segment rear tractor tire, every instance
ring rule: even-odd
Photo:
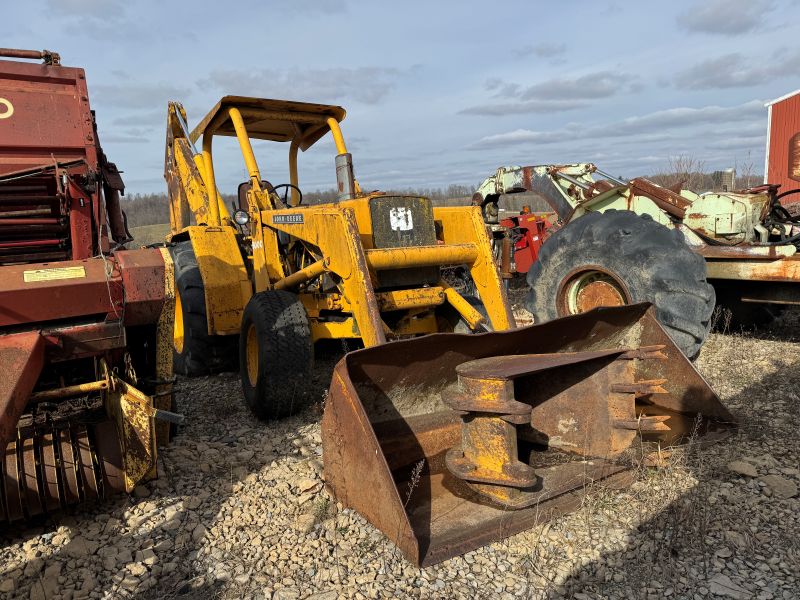
[[[584,312],[599,306],[616,306],[642,302],[654,304],[658,320],[684,354],[692,359],[697,356],[708,334],[715,303],[715,289],[706,281],[706,267],[704,259],[689,248],[680,232],[661,225],[647,215],[638,215],[630,211],[609,210],[604,213],[589,213],[564,226],[547,240],[527,277],[531,289],[525,303],[537,323]]]
[[[244,398],[248,407],[260,420],[271,420],[283,418],[297,413],[310,403],[309,383],[313,367],[313,346],[308,319],[304,308],[297,295],[281,290],[270,290],[255,294],[246,306],[243,316],[239,347],[239,359]]]
[[[173,363],[175,373],[190,376],[195,376],[235,370],[237,365],[237,336],[209,336],[204,287],[199,267],[190,240],[174,244],[171,251],[174,264],[175,278],[175,321],[173,335]]]

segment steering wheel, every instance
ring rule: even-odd
[[[300,206],[302,204],[303,196],[302,191],[296,186],[292,184],[279,184],[281,185],[274,186],[271,191],[277,194],[277,190],[281,188],[285,188],[284,194],[281,199],[285,206],[289,207],[288,199],[290,190],[296,190],[298,194],[298,201],[297,206]]]

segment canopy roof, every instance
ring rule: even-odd
[[[194,129],[190,135],[192,142],[196,141],[209,129],[214,135],[235,136],[235,131],[227,109],[234,107],[240,109],[249,137],[257,139],[285,142],[297,139],[300,149],[304,151],[310,147],[330,130],[326,120],[331,117],[340,123],[345,117],[346,111],[340,106],[238,96],[225,96],[219,101]]]

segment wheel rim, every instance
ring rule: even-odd
[[[173,343],[175,350],[179,353],[183,353],[185,335],[182,303],[179,291],[176,286],[175,293],[175,305],[174,314],[173,337]]]
[[[258,361],[259,357],[258,352],[258,342],[255,327],[251,325],[247,330],[246,343],[246,363],[248,379],[251,386],[255,387],[258,377]]]
[[[567,277],[559,290],[558,299],[559,309],[562,315],[579,314],[601,306],[622,306],[630,303],[629,295],[623,283],[609,272],[598,268],[582,270]]]

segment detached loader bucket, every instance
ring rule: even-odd
[[[477,335],[437,334],[348,353],[336,367],[324,413],[322,429],[326,482],[339,501],[359,512],[394,541],[410,561],[422,566],[430,565],[529,528],[537,522],[576,508],[588,483],[597,482],[618,487],[631,483],[632,445],[639,456],[651,446],[675,444],[693,434],[720,436],[734,421],[710,387],[656,321],[652,307],[642,304],[600,309],[523,329]]]

